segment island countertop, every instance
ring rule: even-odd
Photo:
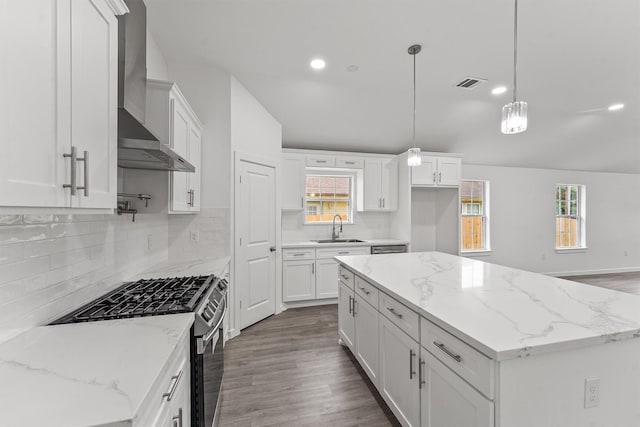
[[[640,297],[633,295],[438,252],[401,254],[342,256],[335,259],[352,271],[368,279],[371,283],[410,307],[424,317],[496,360],[503,360],[543,353],[631,339],[640,337]]]
[[[3,408],[1,426],[69,426],[130,425],[173,351],[180,340],[189,331],[194,318],[193,313],[36,327],[0,345],[0,399]]]

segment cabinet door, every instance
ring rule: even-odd
[[[437,164],[438,166],[438,186],[445,186],[458,187],[460,183],[461,175],[461,158],[438,158]]]
[[[420,166],[411,167],[411,182],[412,186],[435,186],[437,179],[437,175],[436,171],[437,167],[437,161],[435,157],[422,156],[422,162]]]
[[[171,145],[175,151],[186,159],[189,159],[188,151],[189,143],[190,123],[187,113],[177,100],[171,99]],[[186,212],[190,210],[190,196],[189,177],[190,173],[182,172],[171,172],[171,211]]]
[[[73,0],[71,7],[71,144],[77,148],[79,158],[86,152],[90,158],[85,162],[78,162],[77,185],[88,187],[88,193],[84,190],[78,190],[78,197],[73,197],[73,206],[88,208],[116,208],[117,175],[117,19],[104,0]]]
[[[494,427],[494,404],[483,396],[423,348],[422,353],[422,371],[424,383],[421,394],[422,426],[427,427],[445,427],[454,426],[477,427]]]
[[[304,207],[305,179],[305,157],[302,155],[284,154],[282,159],[281,190],[281,209],[288,210],[302,210]]]
[[[386,211],[393,211],[397,210],[398,177],[398,163],[397,159],[381,160],[381,186],[382,208]]]
[[[316,261],[316,298],[318,299],[338,297],[338,263],[332,259],[320,259]]]
[[[301,260],[299,261],[287,261],[283,262],[283,300],[286,302],[292,301],[309,300],[315,298],[315,260]]]
[[[379,318],[380,326],[380,366],[379,391],[402,425],[407,426],[420,426],[420,395],[418,375],[418,366],[419,348],[417,343],[385,317],[380,314]]]
[[[188,175],[190,189],[193,193],[192,198],[192,205],[189,211],[200,211],[201,201],[201,134],[199,130],[193,127],[190,129],[189,146],[189,162],[195,166],[195,172]]]
[[[354,291],[340,281],[339,286],[338,318],[339,326],[339,334],[344,344],[354,353],[355,335],[355,319],[352,313],[352,300],[354,297]]]
[[[381,184],[381,161],[377,159],[372,160],[365,160],[364,173],[364,210],[382,210],[382,200],[380,188]]]
[[[0,157],[0,206],[20,206],[69,207],[71,202],[69,191],[61,186],[65,183],[69,183],[70,161],[62,156],[70,151],[70,125],[69,37],[70,1],[52,0],[34,0],[30,1],[4,1],[0,7],[0,52],[2,64],[0,68],[0,91],[2,98],[0,102],[0,145],[3,151]]]
[[[364,371],[365,371],[375,386],[378,386],[379,362],[379,327],[378,329],[379,315],[377,310],[364,299],[356,294],[356,300],[354,305],[355,317],[355,330],[356,334],[355,341],[355,355]]]

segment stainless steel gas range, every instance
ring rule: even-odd
[[[190,349],[191,359],[191,410],[193,427],[211,427],[214,423],[219,405],[222,380],[224,371],[223,352],[223,322],[227,306],[227,294],[228,282],[226,277],[203,276],[153,279],[146,279],[127,283],[52,323],[57,324],[73,323],[192,312],[196,315],[191,331]]]

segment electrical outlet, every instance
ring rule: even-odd
[[[190,234],[190,240],[193,242],[198,242],[199,240],[199,232],[195,231],[191,231]]]
[[[599,400],[600,378],[593,378],[591,379],[585,379],[584,404],[585,408],[595,407],[599,405]]]

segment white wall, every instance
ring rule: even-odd
[[[157,44],[151,32],[147,28],[147,36],[146,40],[147,54],[146,58],[147,66],[147,78],[168,81],[169,77],[168,65],[162,52]]]
[[[489,180],[491,187],[491,255],[479,259],[486,261],[537,272],[556,273],[590,273],[631,270],[640,270],[640,175],[501,167],[463,164],[463,179]],[[559,183],[586,185],[586,239],[588,250],[578,253],[555,253],[555,186]]]

